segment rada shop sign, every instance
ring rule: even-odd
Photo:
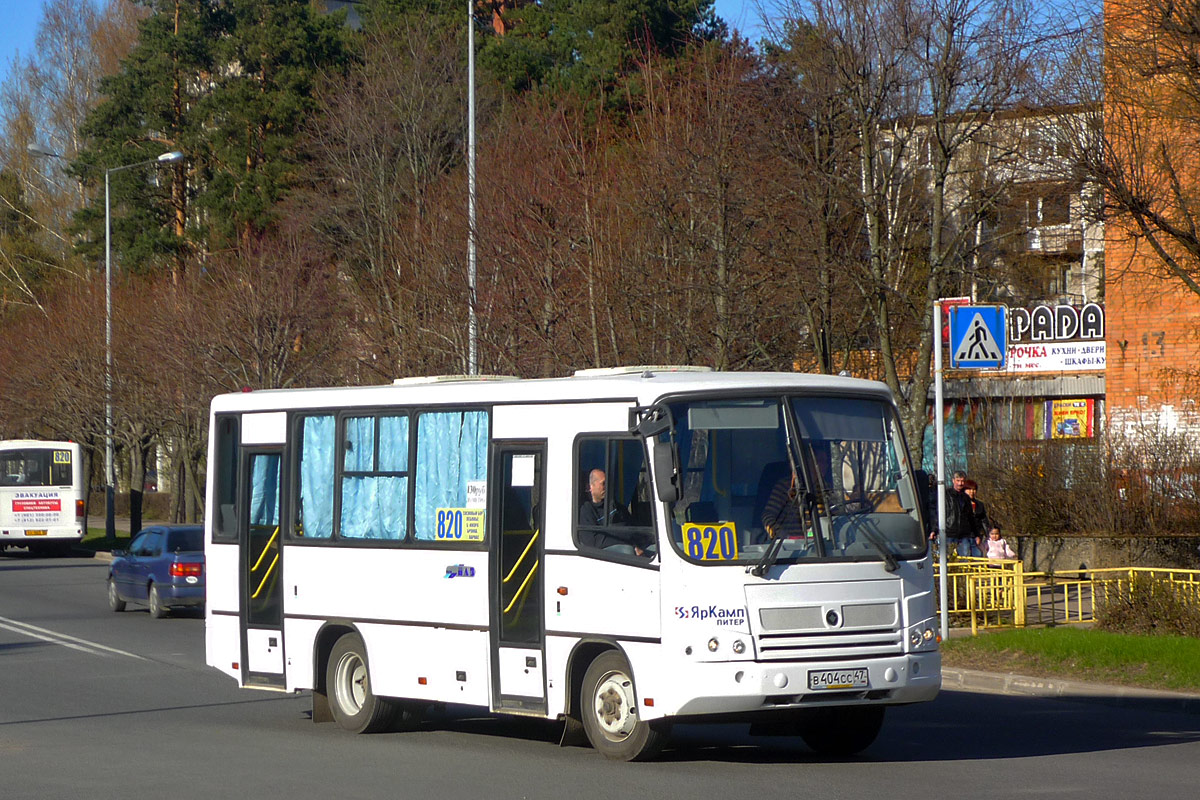
[[[1104,371],[1106,364],[1105,323],[1104,308],[1095,302],[1080,306],[1057,305],[1053,306],[1042,305],[1027,309],[1017,308],[1009,309],[1009,339],[1007,357],[1004,371],[1010,373],[1043,372],[1077,372]]]

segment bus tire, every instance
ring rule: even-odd
[[[797,725],[800,736],[809,747],[821,756],[842,758],[856,755],[873,743],[880,732],[885,714],[885,707],[881,705],[826,707],[807,710]]]
[[[116,612],[121,612],[125,610],[126,606],[126,602],[120,598],[119,594],[116,588],[114,581],[110,575],[108,582],[108,603],[111,611]]]
[[[326,690],[332,716],[341,728],[352,733],[373,733],[387,730],[394,724],[399,708],[392,700],[376,696],[371,690],[369,679],[369,665],[365,644],[358,633],[346,633],[336,641],[330,653],[326,668]]]
[[[609,650],[599,655],[589,666],[584,676],[581,694],[581,717],[585,733],[592,746],[608,759],[623,761],[649,760],[658,754],[669,736],[669,726],[663,721],[647,722],[638,715],[637,695],[630,668],[624,656],[619,651]]]
[[[151,616],[156,619],[160,619],[166,616],[169,610],[162,602],[156,584],[151,583],[148,592],[148,598],[149,612]]]

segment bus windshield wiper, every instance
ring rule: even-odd
[[[899,563],[894,554],[886,544],[882,537],[875,531],[864,526],[861,531],[865,539],[883,556],[885,563],[885,570],[889,572],[896,572],[899,568]]]
[[[777,537],[772,539],[761,557],[757,563],[746,568],[746,572],[760,578],[770,566],[774,565],[778,557],[783,541],[782,537]]]

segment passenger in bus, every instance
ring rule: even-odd
[[[645,549],[649,543],[647,533],[633,529],[621,530],[633,524],[633,519],[624,506],[614,498],[608,496],[605,470],[593,468],[589,474],[587,495],[579,510],[578,522],[581,543],[593,547],[602,549],[615,545],[631,545],[635,554],[641,556],[646,555]]]
[[[769,538],[804,538],[806,534],[797,501],[799,486],[799,478],[790,469],[777,480],[768,497],[762,513],[761,520]]]

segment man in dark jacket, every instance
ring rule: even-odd
[[[649,543],[649,538],[643,531],[627,528],[634,523],[628,510],[614,498],[608,497],[605,470],[593,469],[589,474],[587,497],[580,507],[578,518],[580,540],[582,544],[602,549],[621,544],[631,545],[636,555],[644,555],[644,549]]]
[[[965,472],[957,471],[953,473],[952,486],[946,488],[946,505],[945,534],[947,538],[947,548],[953,548],[959,556],[970,556],[975,543],[976,527],[969,497],[963,492],[967,477]]]

